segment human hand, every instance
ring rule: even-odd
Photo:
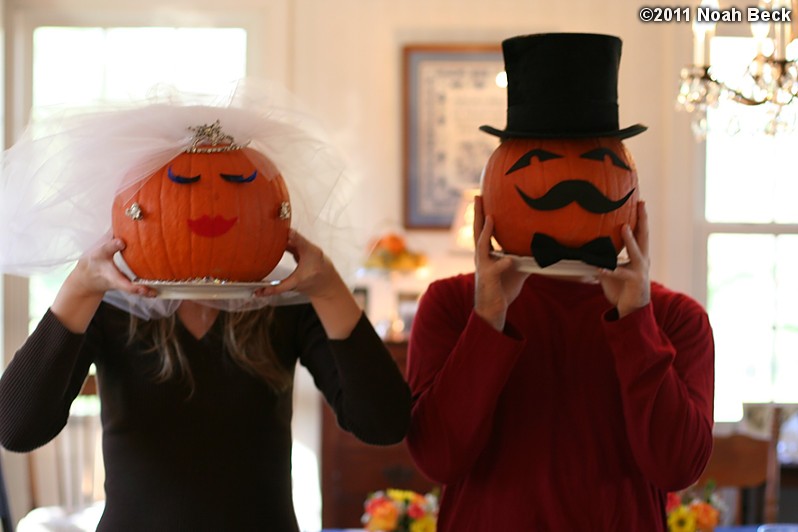
[[[338,294],[340,287],[348,291],[329,258],[324,255],[323,251],[296,231],[292,229],[289,234],[287,250],[294,258],[297,264],[296,268],[290,275],[274,286],[269,286],[258,289],[254,295],[260,297],[274,295],[293,290],[312,298],[322,298]]]
[[[287,249],[293,256],[297,263],[295,270],[278,284],[261,288],[255,291],[255,297],[264,297],[294,290],[307,296],[314,308],[329,339],[343,339],[349,336],[361,317],[362,311],[332,263],[322,250],[294,230],[290,230]]]
[[[515,269],[511,258],[505,257],[498,259],[491,255],[492,248],[491,239],[493,232],[493,220],[491,216],[485,217],[481,196],[475,196],[474,223],[473,229],[475,244],[475,296],[474,311],[500,332],[504,329],[508,307],[517,297],[529,273],[520,272]]]
[[[152,297],[157,295],[154,289],[133,283],[117,268],[113,261],[114,254],[126,247],[121,239],[114,239],[106,242],[80,259],[61,287],[50,309],[66,328],[75,333],[86,332],[90,322],[101,302],[106,291],[111,290],[118,290],[139,296]]]
[[[64,285],[68,284],[73,294],[79,296],[102,296],[107,290],[117,290],[144,297],[154,297],[157,293],[151,288],[133,283],[121,272],[113,261],[114,254],[124,249],[126,244],[120,239],[116,238],[106,242],[80,259],[74,269],[67,278]]]
[[[611,271],[604,269],[600,270],[598,277],[606,297],[617,309],[619,317],[623,317],[634,311],[647,305],[650,301],[650,287],[649,270],[650,266],[649,251],[649,232],[647,212],[643,201],[639,201],[637,206],[638,210],[637,226],[633,234],[629,225],[625,224],[622,230],[622,237],[630,258],[630,262]]]

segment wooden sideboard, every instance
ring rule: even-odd
[[[339,428],[331,410],[325,402],[323,406],[322,427],[321,473],[322,507],[322,528],[360,528],[364,501],[369,493],[379,489],[390,488],[410,489],[422,493],[429,491],[434,485],[419,472],[414,465],[405,443],[387,446],[372,446],[364,444],[348,433]],[[404,374],[407,350],[406,342],[385,342],[394,359]]]

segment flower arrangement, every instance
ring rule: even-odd
[[[362,520],[366,530],[373,532],[435,532],[438,509],[438,497],[436,492],[432,492],[422,495],[413,490],[388,489],[377,491],[369,495],[364,504],[365,511]]]
[[[389,232],[371,244],[369,255],[366,260],[364,266],[367,268],[378,270],[392,270],[409,272],[426,265],[427,259],[423,253],[414,252],[408,249],[405,238],[397,233]]]
[[[668,532],[713,532],[719,522],[721,513],[724,509],[723,501],[716,495],[714,482],[710,481],[701,489],[695,487],[676,493],[668,493],[666,508]]]

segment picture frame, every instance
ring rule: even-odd
[[[504,73],[503,57],[500,46],[495,44],[408,44],[403,47],[404,175],[404,226],[408,229],[449,229],[463,190],[477,187],[485,164],[498,144],[498,139],[479,130],[485,124],[503,128],[506,120],[506,88],[496,83]]]

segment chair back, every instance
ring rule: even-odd
[[[763,499],[758,507],[761,512],[759,519],[769,523],[778,522],[780,478],[780,468],[777,451],[781,421],[780,408],[774,408],[770,437],[766,439],[762,439],[743,434],[734,434],[727,436],[714,436],[713,441],[713,449],[708,463],[697,483],[701,487],[711,480],[720,488],[731,487],[740,490],[750,490],[763,488]],[[737,521],[741,524],[740,504],[738,504]]]

